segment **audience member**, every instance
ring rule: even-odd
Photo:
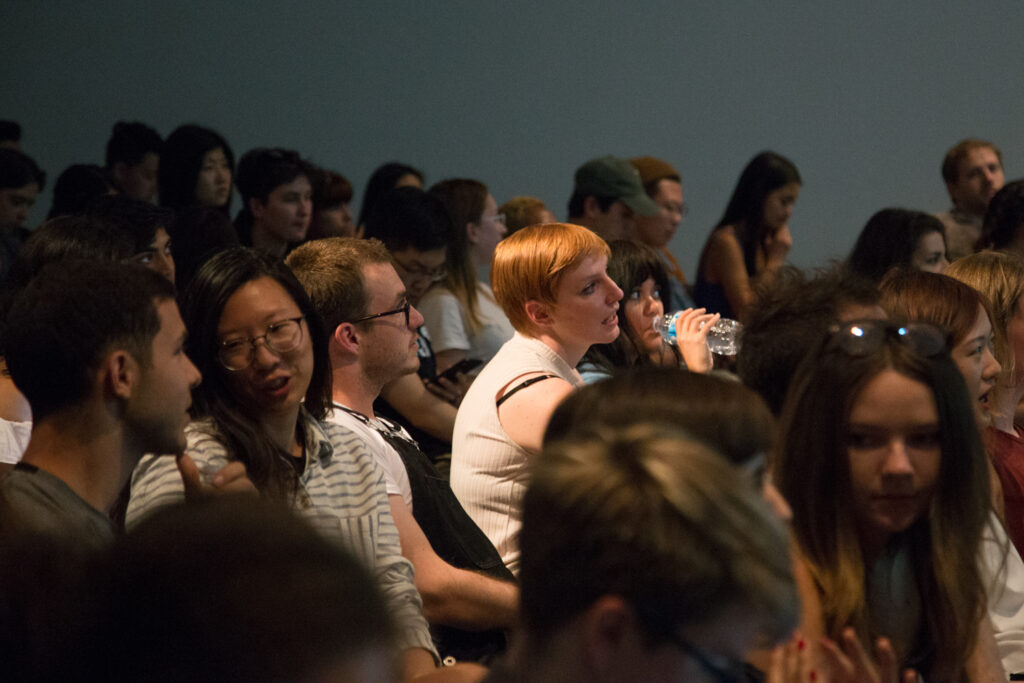
[[[21,145],[22,129],[19,123],[9,120],[0,120],[0,149],[9,149],[17,151],[21,151]]]
[[[314,169],[312,179],[312,215],[307,237],[308,241],[328,237],[358,237],[356,225],[353,220],[350,204],[353,194],[352,186],[344,176],[326,169]]]
[[[517,196],[507,201],[498,208],[498,213],[505,215],[506,236],[524,227],[535,224],[556,222],[557,218],[546,206],[543,201],[535,197],[525,196]]]
[[[874,282],[879,282],[891,268],[901,267],[941,274],[948,264],[943,225],[936,217],[926,213],[902,209],[884,209],[873,214],[862,230],[846,262],[852,272],[860,274]]]
[[[312,188],[310,180],[314,170],[295,151],[280,149],[259,148],[248,151],[239,161],[235,181],[244,205],[234,221],[241,243],[282,258],[291,247],[305,240],[312,215]]]
[[[723,215],[709,236],[700,257],[694,295],[697,305],[728,318],[744,320],[753,301],[755,286],[769,281],[783,264],[792,244],[792,239],[788,225],[802,182],[798,171],[791,161],[773,152],[766,151],[755,156],[744,168]]]
[[[574,189],[568,204],[568,222],[588,228],[607,241],[634,238],[634,215],[659,216],[662,209],[644,192],[639,173],[628,161],[611,156],[604,156],[587,162],[576,170],[574,178]]]
[[[497,245],[491,275],[497,300],[517,332],[476,377],[461,405],[455,422],[451,474],[452,487],[465,509],[498,549],[506,566],[515,574],[519,567],[518,533],[521,520],[521,503],[527,477],[527,463],[539,453],[545,424],[560,400],[584,382],[574,368],[592,344],[612,342],[619,334],[617,312],[622,293],[605,271],[610,248],[598,235],[580,226],[556,223],[526,227]]]
[[[90,592],[98,598],[79,671],[83,681],[102,671],[104,679],[115,681],[363,681],[381,683],[397,680],[395,632],[382,595],[366,567],[348,550],[321,538],[305,521],[256,497],[228,496],[162,509],[138,524],[93,571]]]
[[[523,503],[521,599],[522,628],[515,658],[502,670],[494,670],[488,681],[743,681],[743,662],[750,650],[787,639],[798,618],[797,602],[784,528],[742,474],[705,446],[665,426],[641,425],[628,430],[599,430],[549,444],[534,464]]]
[[[982,222],[989,202],[1004,183],[1001,151],[988,141],[972,138],[960,141],[946,152],[942,165],[942,176],[953,205],[949,211],[937,215],[944,225],[950,262],[977,250],[982,233]]]
[[[190,124],[175,129],[166,139],[161,152],[158,170],[159,199],[161,206],[175,209],[197,205],[221,210],[226,215],[230,215],[231,187],[235,156],[226,141],[215,131]]]
[[[99,197],[116,194],[116,190],[110,181],[105,170],[98,165],[90,164],[73,164],[64,170],[57,178],[54,185],[51,208],[47,215],[47,220],[66,215],[83,213],[90,204]]]
[[[402,556],[381,473],[361,440],[348,430],[322,421],[331,402],[331,380],[326,333],[303,288],[280,259],[249,249],[237,248],[216,254],[200,269],[183,298],[183,313],[191,334],[187,351],[205,378],[194,394],[193,413],[196,421],[188,427],[186,452],[178,468],[164,459],[145,456],[134,472],[127,514],[129,528],[147,513],[204,489],[229,487],[250,482],[264,497],[290,506],[307,516],[322,533],[354,550],[378,578],[398,625],[407,677],[432,670],[435,654],[410,565]]]
[[[114,186],[122,195],[136,200],[155,203],[157,194],[157,182],[160,156],[163,142],[158,133],[144,123],[119,121],[113,127],[111,135],[106,147],[105,168]]]
[[[578,368],[584,381],[589,383],[606,378],[618,369],[651,364],[672,366],[684,361],[687,368],[695,372],[706,372],[712,369],[712,360],[707,344],[707,334],[718,319],[717,314],[707,314],[701,309],[686,309],[676,322],[677,346],[667,345],[654,325],[655,320],[665,315],[663,293],[668,292],[668,276],[656,252],[642,243],[626,240],[618,240],[610,244],[611,253],[607,268],[609,277],[625,294],[618,310],[619,336],[609,344],[596,344],[590,347]]]
[[[645,191],[660,208],[660,214],[656,216],[637,216],[635,220],[635,238],[657,251],[670,278],[670,287],[665,293],[665,299],[670,310],[678,310],[695,307],[690,291],[690,287],[680,265],[669,250],[668,246],[687,212],[687,207],[683,197],[680,174],[669,164],[653,157],[645,156],[629,160],[639,172]]]
[[[928,680],[1002,681],[1003,676],[985,607],[985,585],[978,562],[983,531],[990,512],[986,460],[967,392],[946,347],[943,331],[924,323],[897,325],[875,320],[844,324],[828,337],[822,348],[811,353],[794,379],[783,417],[772,469],[774,481],[793,509],[792,525],[800,555],[813,579],[802,584],[805,612],[819,615],[801,624],[801,636],[829,651],[845,644],[866,670],[853,680],[896,680],[897,670],[916,669]],[[871,664],[870,651],[877,657],[877,672]]]
[[[172,245],[168,229],[174,218],[174,211],[155,206],[148,202],[129,198],[121,195],[102,196],[95,200],[85,209],[85,213],[109,224],[124,232],[133,242],[133,255],[130,260],[143,265],[161,274],[173,284],[175,280],[175,262],[172,253]]]
[[[26,224],[29,212],[45,184],[45,173],[39,169],[31,158],[17,150],[0,148],[0,284],[7,279],[11,267],[21,246],[29,234]]]
[[[175,268],[175,280],[179,292],[184,292],[204,262],[218,252],[239,245],[238,235],[231,220],[221,211],[201,206],[182,207],[175,211],[174,218],[167,229],[171,244]]]
[[[71,259],[45,268],[18,296],[10,310],[4,334],[4,351],[12,379],[28,400],[34,421],[31,437],[22,460],[0,484],[0,519],[5,526],[73,537],[76,542],[92,547],[104,546],[115,537],[107,514],[143,453],[176,454],[183,451],[191,388],[199,383],[199,373],[183,351],[185,329],[175,304],[173,288],[166,280],[141,267]]]
[[[309,294],[315,309],[325,322],[333,377],[333,410],[327,419],[358,434],[383,470],[391,511],[399,534],[403,555],[414,565],[415,579],[438,651],[444,659],[484,661],[505,649],[504,629],[511,628],[516,616],[517,590],[493,545],[462,509],[446,481],[402,426],[374,413],[373,404],[383,386],[400,376],[415,373],[418,366],[416,331],[423,319],[411,305],[386,248],[377,240],[331,238],[303,244],[289,255],[286,261]]]
[[[366,237],[380,240],[390,252],[396,270],[403,282],[409,302],[415,307],[429,286],[444,277],[448,235],[452,230],[450,217],[438,199],[415,187],[402,187],[387,193],[366,220]],[[435,463],[450,451],[457,406],[469,384],[464,376],[453,381],[438,376],[433,349],[421,326],[417,340],[420,363],[418,375],[407,375],[397,378],[382,388],[381,397],[374,405],[375,412],[403,425]]]
[[[1024,179],[1009,182],[992,197],[985,215],[982,230],[983,234],[981,242],[985,248],[1014,253],[1019,257],[1024,257]]]
[[[834,266],[809,276],[792,267],[783,267],[770,284],[756,292],[757,298],[742,332],[736,370],[742,382],[759,393],[776,416],[780,415],[790,382],[800,363],[824,338],[834,323],[866,318],[885,318],[887,313],[878,306],[879,294],[874,284],[840,266]]]
[[[360,231],[364,230],[366,223],[380,199],[391,191],[401,187],[413,187],[423,189],[424,175],[422,171],[402,163],[396,162],[390,162],[382,165],[376,169],[370,177],[365,188],[356,225]]]
[[[447,246],[444,279],[432,286],[420,299],[418,305],[422,313],[436,357],[436,371],[440,373],[466,359],[487,362],[512,337],[513,328],[498,305],[491,287],[478,279],[478,273],[488,268],[497,245],[506,234],[504,215],[497,212],[497,204],[484,184],[472,179],[448,179],[430,187],[429,194],[439,199],[449,214],[451,231]]]

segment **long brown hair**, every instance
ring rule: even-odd
[[[479,315],[478,290],[478,280],[470,256],[470,246],[467,231],[468,222],[478,223],[481,218],[489,192],[483,183],[470,179],[450,179],[435,183],[428,192],[440,200],[452,218],[452,232],[447,247],[445,286],[452,292],[462,305],[471,329],[475,334],[484,325]]]

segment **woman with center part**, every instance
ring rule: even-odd
[[[527,464],[540,450],[546,422],[561,399],[583,382],[574,368],[592,344],[609,343],[619,335],[617,311],[623,292],[605,273],[610,249],[600,237],[578,225],[555,223],[526,227],[501,242],[494,253],[491,277],[496,298],[515,329],[515,335],[482,370],[463,400],[455,423],[451,475],[451,486],[465,509],[495,545],[507,567],[516,574],[519,564],[518,534],[521,522],[521,500],[527,484]]]

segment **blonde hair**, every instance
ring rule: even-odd
[[[499,212],[505,214],[508,233],[510,235],[525,227],[538,223],[542,214],[547,208],[543,201],[535,197],[527,196],[516,196],[499,206]]]
[[[1013,377],[1015,363],[1007,335],[1008,325],[1017,311],[1024,292],[1024,262],[1018,257],[1004,252],[983,251],[957,260],[946,269],[945,274],[975,289],[987,300],[998,358],[1003,368],[1004,377]]]
[[[500,242],[493,256],[491,271],[491,282],[496,299],[514,328],[521,333],[529,335],[534,329],[525,309],[526,302],[533,300],[552,306],[555,302],[557,289],[565,272],[579,264],[586,257],[610,256],[610,250],[606,242],[590,230],[577,225],[564,223],[548,223],[526,227]]]

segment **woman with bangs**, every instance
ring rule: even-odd
[[[828,661],[841,662],[839,647],[852,654],[839,669],[846,681],[914,681],[918,671],[927,681],[1005,681],[985,609],[985,586],[978,562],[983,531],[990,511],[986,461],[967,393],[941,330],[925,323],[894,324],[884,321],[866,321],[837,327],[820,350],[804,363],[793,382],[782,419],[781,438],[773,463],[773,479],[793,510],[792,524],[800,561],[811,580],[804,585],[805,617],[800,643],[809,640]]]
[[[230,214],[231,188],[234,166],[234,156],[231,148],[223,137],[215,131],[195,125],[189,124],[179,127],[168,136],[162,149],[158,171],[159,202],[161,206],[175,209],[194,206],[200,206],[219,210],[226,215]]]
[[[499,243],[494,254],[491,275],[495,296],[516,332],[511,340],[505,343],[474,381],[461,404],[454,427],[451,485],[462,505],[495,545],[507,567],[516,574],[519,562],[518,539],[527,462],[540,452],[545,425],[561,398],[584,383],[575,368],[592,344],[612,342],[620,333],[617,314],[622,291],[606,274],[609,247],[600,237],[585,228],[571,224],[553,223],[526,227]]]
[[[610,244],[611,254],[608,264],[608,275],[625,294],[618,312],[620,334],[612,343],[592,345],[578,368],[584,380],[588,384],[610,376],[618,369],[648,365],[685,367],[694,372],[709,372],[712,368],[712,359],[707,344],[707,334],[720,317],[716,314],[709,314],[703,309],[685,309],[676,321],[677,346],[666,344],[654,326],[656,320],[665,315],[664,298],[669,292],[669,278],[658,254],[645,244],[628,240],[617,240]]]

